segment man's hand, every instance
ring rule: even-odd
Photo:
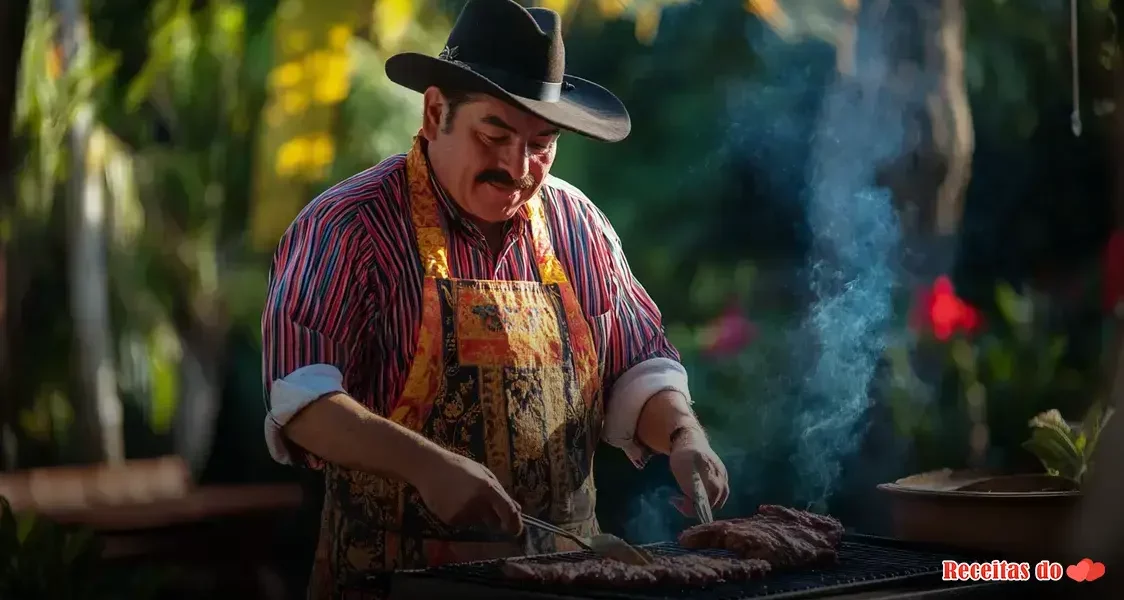
[[[725,503],[729,495],[728,475],[724,464],[711,448],[702,431],[691,429],[678,436],[671,445],[669,456],[670,469],[679,486],[686,496],[674,499],[673,503],[680,512],[687,516],[695,516],[692,498],[693,494],[693,472],[696,467],[706,489],[712,508],[721,508]]]
[[[463,456],[440,449],[431,462],[427,461],[411,479],[427,507],[443,522],[450,525],[483,525],[500,530],[512,535],[519,535],[522,531],[521,508],[507,493],[491,471],[484,466]]]

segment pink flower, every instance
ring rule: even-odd
[[[701,347],[704,354],[714,357],[719,357],[735,355],[749,345],[757,337],[757,328],[745,315],[737,301],[730,304],[718,317],[705,326],[701,334]]]

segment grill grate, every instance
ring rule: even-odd
[[[942,559],[965,559],[951,554],[920,551],[902,542],[849,534],[839,547],[837,564],[819,568],[774,572],[756,581],[713,585],[708,587],[677,588],[664,586],[639,589],[625,589],[591,584],[568,586],[572,597],[623,600],[663,600],[680,599],[703,600],[740,600],[750,598],[808,598],[841,591],[855,591],[923,580],[939,581]],[[420,571],[406,572],[396,575],[394,588],[412,578],[428,578],[432,590],[438,582],[447,583],[450,594],[464,586],[485,587],[495,595],[504,590],[522,591],[519,597],[533,598],[537,595],[559,598],[558,586],[507,580],[500,571],[500,560],[474,563],[454,564]],[[671,542],[642,546],[657,555],[671,556],[695,553],[713,556],[733,556],[727,552],[716,550],[697,551],[684,549]],[[596,557],[586,551],[518,559],[538,563],[579,561]]]

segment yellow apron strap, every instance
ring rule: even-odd
[[[426,277],[441,279],[450,279],[447,251],[447,239],[441,223],[437,199],[431,187],[428,166],[421,147],[421,137],[419,133],[407,157],[407,174],[413,224],[416,232],[419,255]],[[554,253],[540,193],[529,200],[526,205],[531,232],[533,250],[540,275],[543,284],[559,284],[567,281],[564,270]]]
[[[418,252],[426,277],[442,279],[448,279],[450,275],[448,262],[446,237],[441,225],[437,201],[430,184],[427,164],[421,147],[422,139],[419,133],[407,157],[407,175],[412,217],[417,239]]]
[[[525,206],[527,207],[535,256],[542,283],[547,285],[565,283],[567,279],[565,272],[553,249],[547,220],[541,198],[541,192],[528,201]]]

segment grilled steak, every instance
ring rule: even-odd
[[[753,517],[718,521],[694,526],[681,533],[678,540],[681,546],[693,549],[724,549],[738,553],[742,557],[767,561],[775,568],[789,568],[824,562],[833,562],[836,558],[836,548],[842,538],[843,528],[840,522],[831,517],[774,505],[762,505]]]
[[[573,562],[537,563],[522,561],[508,561],[501,568],[506,577],[517,580],[556,584],[598,584],[616,587],[638,587],[655,585],[702,586],[719,583],[745,581],[765,573],[770,569],[769,564],[759,560],[743,560],[694,555],[672,557],[658,557],[649,565],[632,565],[608,559],[596,559]]]

